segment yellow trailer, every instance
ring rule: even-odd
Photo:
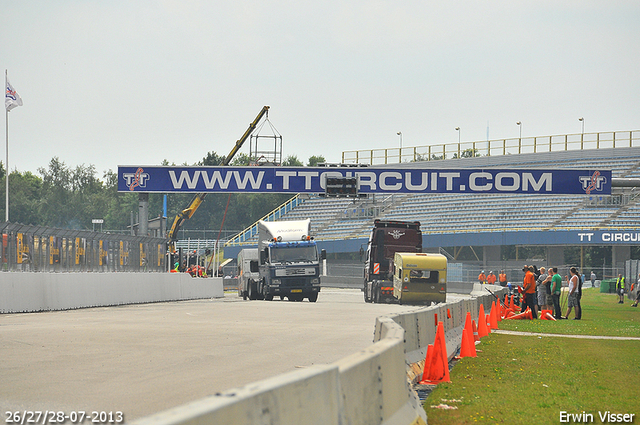
[[[446,301],[447,263],[447,258],[440,254],[416,253],[396,253],[394,259],[394,297],[402,304],[427,304]]]

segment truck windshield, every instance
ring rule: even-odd
[[[284,262],[310,262],[317,261],[317,251],[315,246],[296,246],[292,247],[272,247],[270,250],[271,263]]]
[[[439,272],[432,270],[423,270],[415,269],[410,271],[410,282],[429,283],[438,283],[439,279]]]

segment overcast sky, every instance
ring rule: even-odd
[[[457,142],[459,126],[462,141],[494,139],[517,137],[521,120],[523,137],[581,132],[579,117],[584,117],[585,132],[640,129],[640,1],[620,1],[474,1],[322,0],[144,1],[0,0],[0,66],[25,103],[9,113],[10,169],[35,172],[56,156],[70,166],[95,164],[98,174],[121,165],[158,165],[163,161],[194,164],[211,151],[226,155],[264,105],[270,105],[269,120],[282,135],[284,156],[296,155],[306,163],[310,155],[324,155],[329,162],[339,162],[343,150],[397,147],[401,131],[404,147]]]

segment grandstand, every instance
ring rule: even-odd
[[[313,233],[318,241],[342,239],[364,238],[368,236],[374,219],[384,219],[421,221],[423,234],[495,232],[526,230],[548,231],[552,230],[633,229],[640,228],[640,205],[637,192],[633,189],[617,189],[611,196],[597,197],[582,195],[564,195],[560,196],[509,194],[378,194],[365,199],[325,198],[318,196],[297,196],[295,206],[280,216],[279,220],[311,219]],[[614,177],[640,177],[640,147],[631,147],[565,151],[467,158],[421,162],[402,163],[407,168],[459,169],[488,168],[537,168],[554,169],[567,168],[590,169],[611,169]],[[245,244],[255,244],[255,236],[244,239]],[[230,241],[229,245],[237,244],[237,237]]]

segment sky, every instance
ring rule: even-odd
[[[472,141],[518,137],[521,123],[522,137],[580,133],[584,122],[584,132],[640,130],[640,3],[636,0],[525,1],[327,0],[322,1],[292,0],[257,1],[253,0],[103,0],[0,0],[0,66],[24,103],[9,113],[9,169],[36,173],[56,156],[70,167],[94,165],[99,176],[122,165],[195,164],[212,151],[226,156],[265,104],[270,106],[269,121],[283,137],[283,156],[295,155],[304,162],[312,155],[323,155],[328,162],[340,162],[342,151],[398,147],[400,131],[403,147]],[[248,142],[240,152],[249,153]]]

